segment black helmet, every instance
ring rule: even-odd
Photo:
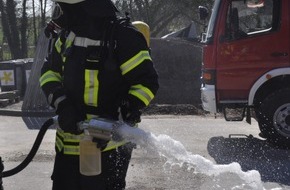
[[[82,9],[88,14],[93,17],[115,17],[118,10],[115,6],[111,0],[53,0],[54,2],[62,4],[79,4],[80,8],[84,8]]]
[[[117,8],[115,7],[114,3],[110,0],[85,0],[82,4],[83,9],[90,15],[94,17],[114,17],[116,16],[116,12],[119,12]]]

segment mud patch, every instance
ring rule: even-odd
[[[205,115],[209,113],[205,111],[200,108],[190,104],[179,104],[175,105],[165,104],[151,104],[143,110],[143,114],[146,115]]]
[[[55,151],[43,151],[41,150],[37,152],[33,159],[33,161],[40,162],[50,162],[54,160]],[[27,157],[28,153],[23,153],[23,150],[22,152],[18,151],[19,152],[12,152],[3,156],[3,159],[8,162],[21,162]]]

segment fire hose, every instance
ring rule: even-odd
[[[30,151],[27,156],[19,165],[12,169],[7,171],[5,171],[2,173],[2,177],[8,177],[16,174],[23,170],[27,165],[31,162],[39,148],[40,145],[47,130],[50,126],[54,124],[54,120],[51,118],[44,123],[39,132],[36,138],[31,150]]]
[[[138,128],[133,127],[121,121],[114,121],[101,118],[97,118],[87,121],[83,121],[78,124],[80,131],[85,131],[89,135],[94,138],[106,140],[123,139],[127,141],[127,142],[131,142],[136,143],[138,140],[139,144],[146,143],[148,137],[148,133]],[[37,152],[40,146],[44,136],[48,128],[53,125],[57,123],[57,117],[52,117],[45,122],[42,126],[40,130],[30,151],[27,156],[19,165],[12,169],[4,172],[4,167],[0,156],[0,190],[3,190],[2,184],[2,178],[8,177],[16,174],[23,170],[32,160]]]
[[[43,124],[36,138],[31,150],[30,151],[27,156],[19,165],[12,169],[7,171],[4,171],[4,168],[1,157],[0,158],[0,190],[3,190],[2,182],[2,178],[8,177],[16,174],[23,170],[27,165],[31,162],[39,148],[40,145],[46,132],[48,128],[54,124],[54,119],[52,118],[50,118]]]

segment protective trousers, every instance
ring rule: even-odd
[[[56,154],[53,173],[51,177],[53,181],[53,190],[121,190],[125,189],[126,184],[125,180],[129,164],[131,158],[132,152],[134,146],[130,143],[127,144],[110,151],[102,152],[102,174],[95,176],[85,176],[80,174],[79,169],[79,156],[65,155],[61,152]]]

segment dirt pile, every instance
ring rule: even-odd
[[[163,104],[164,105],[157,104],[154,104],[150,105],[146,108],[143,111],[143,115],[204,115],[208,113],[201,108],[197,108],[196,106],[188,104],[179,104],[175,105]]]

